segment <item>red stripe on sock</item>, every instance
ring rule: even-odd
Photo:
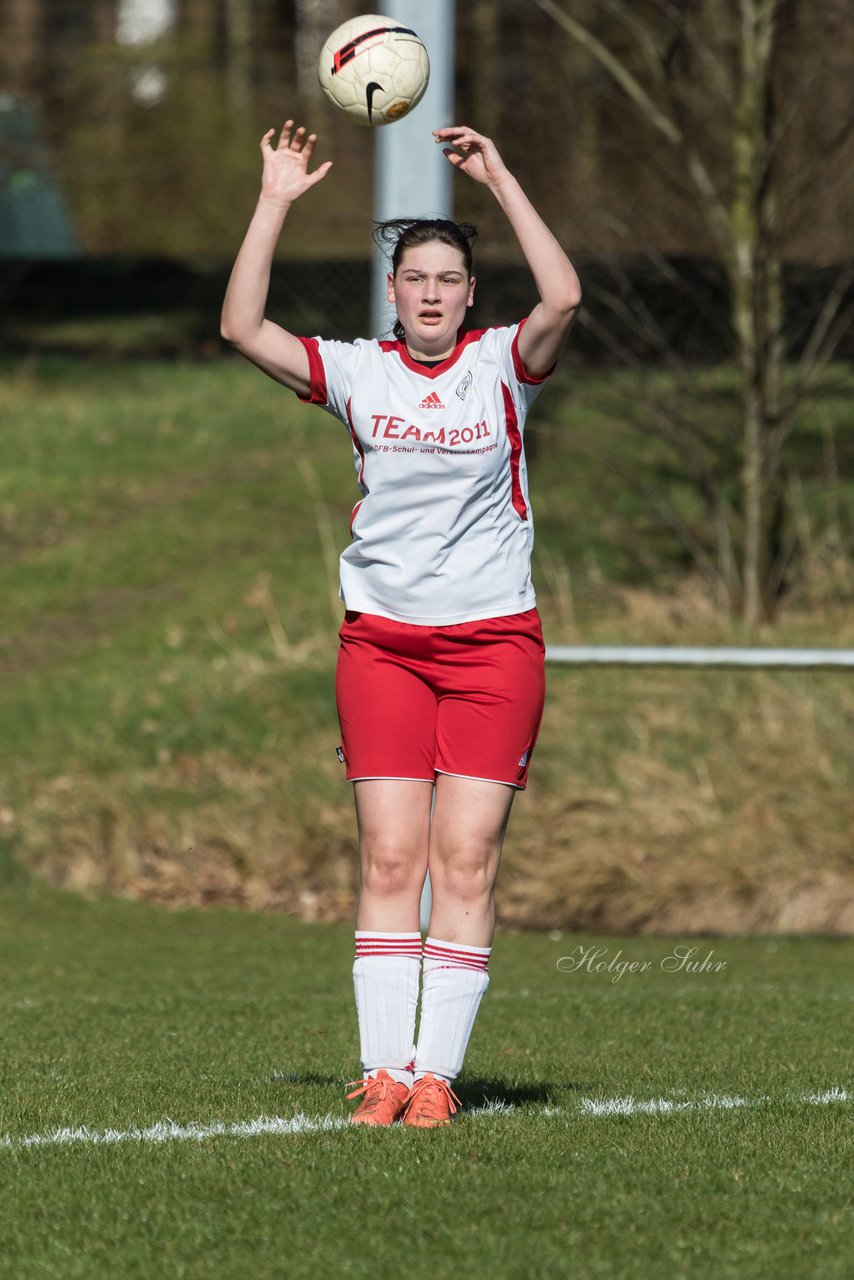
[[[429,954],[434,953],[442,955],[458,955],[473,958],[486,959],[491,949],[485,948],[464,947],[460,946],[455,947],[429,942],[425,942],[425,953]]]
[[[427,941],[424,948],[424,958],[442,962],[441,967],[457,967],[484,971],[488,970],[489,952],[484,954],[478,950],[471,948],[459,948],[443,946]]]
[[[421,959],[421,936],[420,934],[402,938],[391,938],[381,935],[369,935],[365,937],[357,937],[355,941],[355,948],[356,958],[371,956],[404,956],[417,959]]]
[[[362,958],[371,956],[400,957],[412,958],[418,960],[422,959],[420,951],[408,951],[404,950],[396,951],[390,951],[382,949],[375,949],[365,948],[356,950],[356,958]]]
[[[356,944],[357,950],[368,949],[393,953],[403,951],[421,954],[421,948],[420,944],[402,944],[393,945],[369,942]]]

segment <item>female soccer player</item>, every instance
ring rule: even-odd
[[[485,991],[494,924],[494,886],[513,795],[524,786],[542,715],[544,646],[529,570],[533,535],[522,440],[525,413],[556,363],[581,301],[576,272],[489,140],[465,126],[440,129],[433,134],[453,167],[490,190],[508,218],[529,266],[540,297],[527,319],[506,328],[464,332],[461,326],[474,295],[470,228],[440,219],[408,219],[379,228],[381,237],[395,239],[387,296],[397,309],[395,340],[346,343],[294,336],[265,317],[272,257],[290,206],[329,174],[330,161],[308,172],[316,137],[288,120],[274,149],[272,129],[262,138],[262,192],[230,279],[222,314],[222,335],[268,375],[341,420],[350,432],[361,497],[351,519],[352,542],[341,558],[341,594],[345,604],[335,685],[347,778],[354,783],[361,875],[356,921],[354,979],[363,1068],[353,1123],[434,1127],[449,1123],[459,1103],[450,1086],[460,1071],[479,1003]],[[422,954],[418,904],[428,868],[432,886],[432,912]],[[414,1035],[421,974],[421,1021]]]

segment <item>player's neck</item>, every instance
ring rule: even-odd
[[[418,363],[427,364],[440,363],[446,359],[453,353],[456,344],[441,352],[421,350],[408,343],[405,343],[407,353],[412,360]]]
[[[423,358],[414,356],[408,353],[412,363],[428,368],[434,367],[444,363],[447,357],[435,357]]]

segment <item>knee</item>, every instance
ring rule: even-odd
[[[493,843],[476,841],[439,850],[431,854],[430,870],[434,885],[439,891],[452,897],[459,901],[476,902],[490,895],[494,886],[500,849],[495,847]]]
[[[426,868],[425,861],[415,850],[402,848],[398,845],[374,841],[364,843],[361,850],[362,872],[362,885],[368,892],[380,896],[393,896],[404,893],[423,882]]]

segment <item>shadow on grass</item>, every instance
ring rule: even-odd
[[[505,1106],[521,1107],[531,1104],[556,1104],[566,1092],[583,1092],[585,1087],[581,1083],[540,1081],[527,1084],[513,1083],[503,1080],[474,1078],[455,1083],[453,1087],[462,1104],[464,1109]]]
[[[469,1110],[483,1108],[522,1107],[533,1104],[545,1105],[556,1104],[566,1100],[566,1093],[579,1094],[590,1091],[591,1085],[573,1081],[542,1081],[523,1084],[498,1079],[474,1077],[455,1082],[453,1088],[464,1109]],[[268,1083],[289,1086],[307,1086],[326,1087],[338,1090],[347,1082],[338,1077],[307,1072],[276,1072],[268,1077]]]
[[[303,1086],[337,1087],[341,1086],[341,1078],[337,1076],[322,1075],[308,1072],[304,1073],[294,1072],[273,1072],[267,1079],[266,1083],[275,1084]]]

